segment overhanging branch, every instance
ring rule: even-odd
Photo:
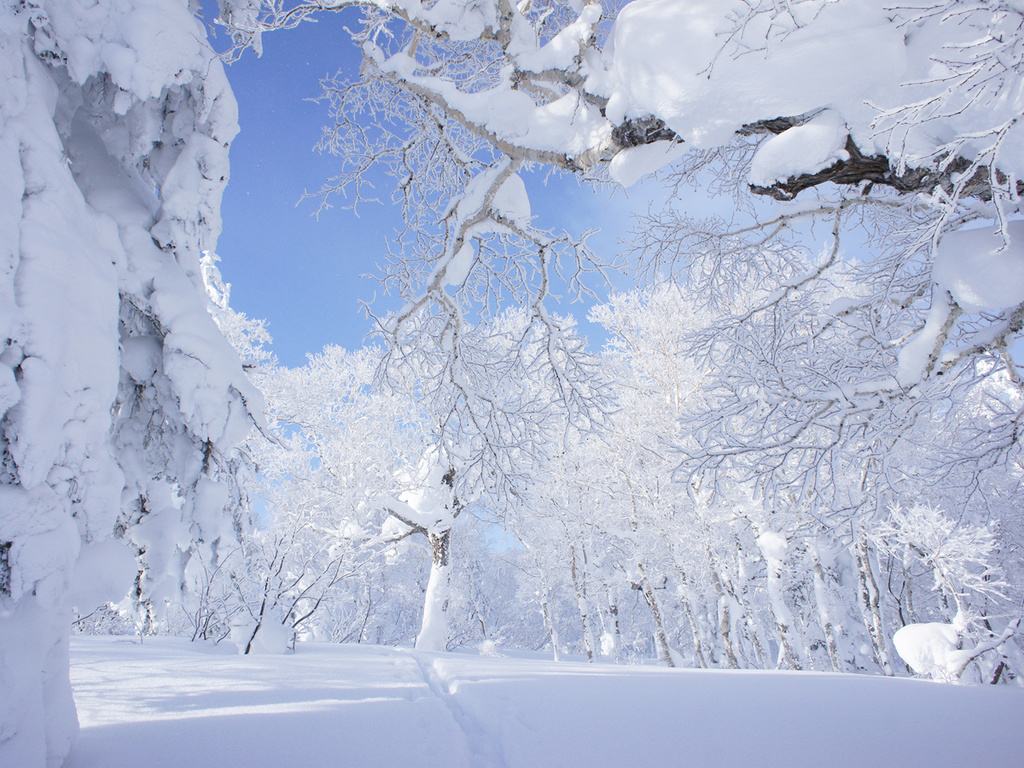
[[[951,193],[956,183],[964,183],[956,176],[973,172],[972,176],[963,186],[959,196],[978,199],[987,202],[993,199],[991,168],[982,165],[976,166],[962,157],[957,157],[940,170],[912,168],[898,174],[885,155],[868,156],[863,153],[849,136],[845,148],[850,157],[816,173],[798,175],[769,186],[749,185],[752,193],[768,196],[781,201],[793,200],[800,192],[827,182],[856,186],[867,184],[868,188],[876,184],[887,186],[901,193],[931,192],[938,186]],[[1017,194],[1024,194],[1024,182],[1017,182]],[[1005,177],[998,169],[995,173],[997,181],[1006,181]]]
[[[986,165],[977,165],[960,156],[938,168],[909,168],[899,173],[886,155],[865,155],[851,137],[847,137],[845,149],[849,157],[815,173],[802,174],[768,186],[750,185],[751,192],[781,201],[790,201],[803,191],[829,182],[845,186],[878,185],[887,186],[900,193],[932,192],[938,186],[951,194],[956,184],[963,185],[958,197],[979,199],[989,203],[993,198],[993,170]],[[612,142],[621,150],[662,141],[682,142],[682,138],[658,117],[629,118],[612,130]],[[774,118],[744,125],[736,133],[742,136],[769,134],[776,135],[807,122],[808,116]],[[997,184],[1007,183],[1008,178],[997,169],[994,174]],[[1024,196],[1024,181],[1017,181],[1016,194]],[[961,177],[966,173],[973,174],[965,184]]]

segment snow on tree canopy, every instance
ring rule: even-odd
[[[901,252],[865,262],[865,271],[889,272],[863,284],[896,285],[905,317],[918,314],[930,295],[929,268],[941,236],[979,218],[1011,221],[1024,191],[1024,92],[1021,88],[1024,18],[1016,4],[952,2],[897,6],[883,0],[794,0],[788,3],[704,0],[636,0],[613,8],[585,2],[509,5],[490,0],[432,2],[375,0],[354,35],[365,62],[358,83],[330,82],[324,92],[334,107],[331,146],[344,147],[347,169],[324,192],[357,192],[365,183],[360,170],[405,158],[396,191],[411,215],[408,234],[420,233],[454,195],[463,197],[445,212],[471,213],[473,199],[502,187],[502,170],[542,165],[611,178],[625,186],[669,164],[698,185],[717,175],[708,192],[751,192],[789,202],[806,190],[819,191],[826,204],[803,194],[804,207],[779,210],[779,227],[769,228],[770,215],[752,210],[753,228],[735,223],[744,259],[765,261],[752,245],[760,228],[770,235],[764,246],[810,246],[802,222],[828,219],[838,238],[851,232],[858,217],[881,228],[885,206],[909,222],[871,244],[880,252],[898,248]],[[489,258],[490,248],[470,248],[469,218],[445,219],[429,246],[413,248],[400,237],[385,268],[408,302],[385,331],[396,340],[412,313],[433,311],[455,317],[491,289],[496,295],[508,289],[499,273],[513,261]],[[961,306],[944,315],[940,296],[929,325],[913,317],[920,334],[894,328],[892,349],[912,345],[897,371],[876,372],[859,389],[902,388],[930,377],[944,351],[992,349],[1020,324],[987,317],[969,327],[956,319]],[[541,267],[521,283],[532,307],[551,284],[545,274],[565,262],[596,272],[603,268],[581,238],[551,239],[537,227],[518,227],[514,237],[493,227],[476,231],[503,240],[502,250]],[[674,222],[687,247],[672,248],[676,235],[648,227],[634,252],[687,268],[705,259],[739,259],[724,231],[729,215],[709,229],[687,214]],[[325,7],[319,4],[269,7],[252,15],[234,31],[241,40],[350,4]],[[411,129],[409,142],[372,139],[359,121],[383,116]],[[848,258],[845,244],[807,272],[808,285],[827,283],[826,273]],[[795,283],[780,287],[770,304],[805,289]],[[728,281],[733,269],[708,268]],[[440,178],[450,187],[434,200]],[[732,288],[708,285],[710,296]],[[424,268],[407,269],[409,257]]]
[[[946,13],[914,8],[894,10],[885,0],[834,2],[819,0],[757,6],[738,0],[634,0],[620,10],[601,49],[599,4],[577,6],[577,16],[545,41],[540,34],[546,24],[515,8],[505,20],[494,3],[437,3],[429,7],[408,0],[389,7],[414,25],[426,24],[454,40],[470,41],[492,36],[502,43],[506,65],[497,76],[477,87],[437,73],[417,59],[417,49],[388,51],[367,42],[363,50],[381,73],[442,105],[496,143],[507,142],[528,152],[562,153],[581,167],[630,147],[613,147],[613,129],[631,119],[658,118],[688,146],[703,149],[728,145],[743,127],[780,118],[802,120],[829,109],[865,155],[886,155],[895,167],[926,165],[951,150],[969,161],[998,150],[1002,171],[1022,174],[1024,131],[1017,120],[1023,106],[1009,48],[1019,36],[1015,11],[977,6]],[[796,152],[788,153],[794,173],[811,173],[839,152],[835,148],[807,153],[801,166]],[[521,78],[535,76],[546,85],[532,89],[520,87]],[[570,88],[548,88],[556,81]]]
[[[1024,303],[1024,221],[1012,221],[1007,224],[1005,233],[1000,232],[998,227],[985,227],[949,233],[944,237],[937,250],[933,273],[934,280],[939,287],[948,290],[962,310],[972,313],[994,311]]]
[[[901,33],[885,15],[885,3],[875,0],[853,3],[795,3],[793,12],[807,24],[791,29],[773,28],[775,21],[763,14],[734,35],[731,27],[748,12],[747,3],[712,0],[636,0],[625,7],[616,21],[607,58],[608,73],[595,73],[594,84],[609,97],[607,116],[615,124],[629,117],[658,116],[687,143],[703,148],[727,144],[739,127],[769,117],[799,115],[830,105],[838,107],[846,120],[864,124],[875,116],[863,101],[896,81],[903,70]],[[748,54],[733,58],[734,49],[749,46]]]
[[[863,152],[888,155],[895,165],[926,165],[955,137],[973,137],[952,144],[963,157],[973,159],[999,144],[1002,170],[1021,174],[1024,134],[1016,119],[1023,107],[1017,80],[997,51],[1019,37],[1015,12],[970,8],[958,13],[907,12],[894,16],[892,5],[881,0],[791,3],[785,13],[751,12],[747,3],[710,0],[637,0],[626,5],[617,18],[602,64],[589,67],[587,89],[609,98],[605,115],[615,125],[627,118],[658,117],[688,144],[703,149],[728,144],[742,126],[779,117],[798,117],[831,108]],[[806,163],[792,174],[814,172],[824,158],[814,151],[805,154]]]
[[[26,766],[60,765],[77,728],[66,667],[69,608],[88,614],[99,602],[122,599],[136,579],[135,606],[147,616],[156,616],[151,590],[162,580],[179,585],[181,570],[192,556],[216,560],[219,541],[229,541],[244,522],[237,476],[244,464],[233,451],[261,410],[260,399],[209,314],[199,263],[201,252],[214,246],[220,227],[220,196],[227,179],[227,147],[238,130],[235,102],[220,65],[187,3],[170,0],[45,0],[5,6],[0,17],[0,553],[0,764]],[[145,535],[150,513],[175,518],[173,539]]]

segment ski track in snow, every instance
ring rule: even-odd
[[[817,673],[709,671],[551,661],[535,658],[493,658],[358,645],[301,644],[295,654],[238,656],[225,645],[214,647],[169,638],[151,639],[77,637],[71,642],[72,677],[83,730],[65,768],[568,768],[707,768],[756,765],[760,768],[898,766],[902,768],[1019,767],[1024,745],[1024,688],[954,686],[915,680]]]
[[[472,764],[481,768],[508,768],[500,740],[494,739],[492,734],[468,711],[461,706],[456,695],[458,682],[451,683],[440,674],[435,660],[417,654],[409,653],[421,672],[424,682],[441,703],[447,707],[456,725],[460,728],[474,759]]]

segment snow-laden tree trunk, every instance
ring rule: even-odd
[[[691,633],[694,646],[694,654],[700,668],[707,668],[708,666],[706,654],[704,652],[703,644],[701,639],[700,630],[693,608],[691,600],[688,594],[689,589],[685,579],[685,574],[680,572],[681,585],[684,592],[681,597],[681,601],[683,610],[691,629]]]
[[[551,590],[545,582],[542,586],[541,601],[541,605],[544,622],[548,632],[552,651],[552,656],[554,661],[561,661],[560,641],[554,611],[554,605]]]
[[[622,649],[622,642],[619,615],[618,598],[609,587],[606,591],[607,601],[607,618],[602,613],[602,622],[604,626],[601,643],[601,651],[603,656],[612,658],[616,662],[620,661]]]
[[[431,552],[431,567],[425,594],[422,624],[415,645],[417,650],[439,652],[447,650],[448,634],[448,614],[451,580],[450,544],[451,538],[451,529],[447,528],[437,532],[429,532],[428,536]]]
[[[83,612],[126,595],[139,568],[132,554],[145,551],[145,574],[139,581],[142,602],[151,599],[158,575],[169,589],[181,584],[180,565],[198,552],[196,538],[204,539],[204,556],[214,557],[219,543],[234,536],[242,521],[225,513],[241,504],[232,448],[247,432],[260,398],[244,378],[238,358],[213,324],[200,274],[200,253],[213,247],[220,227],[220,196],[227,177],[227,147],[237,130],[235,103],[220,65],[186,3],[175,0],[30,0],[0,8],[0,766],[59,766],[72,745],[77,726],[68,673],[68,633],[72,606]]]
[[[713,567],[709,570],[718,600],[718,628],[725,652],[727,664],[731,668],[739,668],[732,640],[732,621],[730,609],[730,597],[723,588],[722,581],[716,569]]]
[[[662,610],[646,573],[646,569],[642,563],[637,563],[637,570],[640,576],[640,588],[651,611],[655,626],[654,637],[659,659],[669,667],[680,666],[681,659],[677,651],[671,647],[664,625]]]
[[[594,661],[596,653],[596,647],[593,628],[593,613],[587,591],[587,563],[585,549],[581,548],[582,568],[578,562],[577,551],[575,544],[570,549],[570,573],[579,614],[585,653],[589,661]]]
[[[807,548],[811,559],[814,577],[814,593],[822,631],[825,639],[831,666],[834,673],[842,670],[830,609],[830,602],[826,586],[825,577],[818,546],[816,542],[812,542]]]
[[[455,492],[456,470],[441,458],[439,449],[435,445],[427,451],[420,463],[415,476],[404,479],[415,487],[406,491],[397,498],[385,499],[388,513],[408,529],[397,538],[416,533],[427,536],[431,554],[431,568],[425,593],[421,626],[415,645],[417,650],[440,652],[447,650],[449,627],[448,613],[451,583],[451,540],[453,525],[465,506]]]
[[[773,531],[765,531],[756,538],[766,564],[766,587],[772,612],[779,635],[780,647],[777,666],[781,667],[783,659],[792,668],[799,671],[802,667],[798,654],[803,645],[799,641],[794,618],[785,598],[781,579],[785,555],[788,543],[782,535]]]
[[[857,569],[859,602],[864,622],[869,635],[876,660],[883,673],[892,676],[893,672],[886,645],[884,625],[881,610],[881,601],[880,594],[871,564],[868,540],[864,534],[858,534],[853,544]]]
[[[561,649],[555,610],[555,601],[550,577],[537,551],[531,546],[523,542],[524,547],[530,554],[535,568],[538,585],[535,593],[540,604],[544,626],[547,632],[551,647],[553,660],[561,661]]]

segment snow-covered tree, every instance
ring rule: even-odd
[[[455,492],[457,469],[444,461],[436,446],[431,446],[424,455],[415,473],[406,481],[411,486],[397,497],[385,500],[386,511],[408,529],[397,534],[403,536],[414,532],[427,537],[431,558],[430,572],[425,591],[421,627],[414,646],[420,651],[447,651],[449,636],[449,612],[453,562],[451,551],[452,533],[456,520],[466,506]]]
[[[981,667],[980,660],[984,654],[999,649],[1014,633],[1020,621],[1007,604],[1011,589],[998,562],[998,540],[988,528],[954,520],[938,508],[918,503],[908,509],[898,506],[892,508],[888,519],[877,526],[873,532],[881,547],[899,558],[907,568],[924,568],[923,578],[932,577],[931,591],[939,596],[938,604],[928,605],[928,592],[916,596],[918,614],[934,621],[908,623],[895,634],[894,642],[901,656],[916,672],[947,680],[960,680],[970,664],[979,664],[978,671],[986,682],[997,681],[1007,666],[1005,656]],[[996,637],[989,613],[1006,613],[1008,606],[1013,619]]]
[[[510,312],[488,324],[465,328],[463,344],[474,353],[468,364],[435,355],[429,346],[408,347],[402,359],[385,366],[379,349],[367,348],[351,353],[330,347],[299,370],[277,369],[261,377],[278,435],[274,443],[253,439],[262,477],[261,492],[271,512],[266,531],[257,532],[253,540],[262,563],[255,570],[268,573],[245,601],[258,625],[267,610],[277,610],[280,623],[306,612],[288,602],[296,594],[307,605],[313,593],[336,603],[344,591],[330,575],[344,559],[347,580],[370,585],[376,573],[426,546],[429,568],[417,647],[440,651],[448,646],[451,604],[467,604],[479,618],[483,613],[467,595],[452,595],[452,583],[466,583],[453,557],[460,551],[455,527],[468,505],[482,500],[491,511],[507,508],[561,439],[578,426],[564,406],[576,397],[560,387],[567,380],[586,382],[588,399],[602,398],[599,378],[570,375],[550,367],[552,347],[574,349],[575,363],[593,366],[569,320],[559,319],[561,340],[547,346],[551,325],[530,322],[526,312]],[[508,515],[498,510],[490,519],[499,523]],[[418,583],[413,569],[407,589],[414,589]],[[462,616],[453,623],[466,626]]]
[[[395,537],[385,527],[387,516],[382,499],[395,488],[396,476],[414,467],[426,442],[423,410],[408,393],[376,386],[375,380],[382,353],[372,346],[352,352],[331,346],[299,368],[269,367],[259,379],[267,398],[272,440],[255,434],[249,442],[261,474],[256,489],[266,510],[265,518],[243,545],[246,568],[232,580],[243,607],[237,618],[235,636],[243,649],[274,646],[272,634],[336,639],[350,636],[354,626],[367,624],[375,610],[392,611],[396,620],[387,627],[389,643],[407,640],[399,617],[418,606],[402,604],[401,589],[386,596],[385,577],[393,583],[409,577],[408,590],[414,588],[416,575],[388,563]]]
[[[398,314],[381,320],[381,330],[395,349],[433,344],[454,370],[473,360],[462,333],[468,314],[488,310],[514,294],[545,324],[554,276],[581,290],[580,272],[600,268],[580,240],[542,232],[519,179],[520,170],[538,165],[626,185],[664,167],[675,195],[665,209],[642,218],[630,251],[639,272],[675,274],[712,314],[698,347],[719,375],[717,391],[684,467],[706,489],[747,474],[769,505],[801,500],[820,506],[823,493],[835,509],[879,514],[892,499],[874,496],[895,439],[925,413],[944,412],[995,376],[1021,387],[1012,347],[1024,324],[1024,229],[1015,219],[1020,205],[1023,12],[1015,3],[938,0],[906,6],[875,0],[729,0],[637,0],[618,6],[557,1],[272,3],[257,7],[234,30],[238,45],[258,44],[259,34],[326,12],[361,8],[362,24],[351,28],[365,59],[359,79],[325,84],[334,117],[324,144],[342,157],[342,169],[323,191],[363,196],[366,168],[379,164],[392,172],[409,227],[394,244],[384,280],[406,300]],[[1017,454],[1020,409],[1005,409],[969,436],[979,466]],[[722,196],[724,214],[701,219],[688,213],[687,186]],[[414,316],[427,313],[447,329],[424,340]],[[863,472],[865,493],[831,479]]]
[[[210,315],[200,267],[201,252],[213,248],[220,226],[219,201],[227,176],[227,148],[237,129],[235,103],[220,63],[186,4],[172,0],[90,2],[45,0],[5,5],[0,12],[0,263],[0,689],[0,764],[24,766],[60,765],[77,731],[68,675],[67,646],[71,606],[83,613],[132,589],[144,621],[157,620],[160,606],[176,592],[183,570],[194,557],[213,564],[244,523],[244,492],[237,482],[241,459],[234,449],[261,410],[260,399]]]
[[[722,186],[786,202],[801,196],[815,202],[771,210],[760,207],[753,228],[712,228],[683,220],[677,238],[727,270],[728,249],[749,261],[758,255],[737,249],[748,234],[765,243],[807,220],[835,221],[840,230],[865,216],[898,216],[907,222],[893,252],[877,266],[903,278],[888,297],[914,307],[923,302],[933,321],[901,341],[899,374],[889,388],[908,387],[973,350],[998,349],[1017,326],[1012,315],[1023,297],[1010,218],[1018,203],[1020,125],[1021,11],[1014,3],[936,1],[906,7],[875,0],[799,0],[790,3],[695,0],[640,0],[604,10],[599,3],[536,2],[516,5],[503,0],[476,3],[352,2],[267,4],[234,28],[240,45],[257,40],[262,30],[291,26],[320,12],[362,7],[365,23],[354,34],[365,55],[361,81],[327,84],[337,119],[327,144],[343,154],[344,170],[327,189],[361,190],[361,173],[369,164],[382,163],[394,171],[408,221],[442,227],[435,249],[422,240],[404,251],[391,276],[414,294],[393,327],[427,301],[450,309],[451,298],[477,298],[485,277],[523,275],[507,271],[489,243],[508,234],[520,244],[519,254],[536,251],[537,295],[543,299],[551,245],[532,230],[515,171],[525,163],[578,171],[606,168],[612,178],[626,184],[662,165],[715,172]],[[944,251],[938,247],[946,234],[980,218],[996,222],[989,232],[951,239]],[[837,260],[838,250],[822,266],[793,275],[789,293],[823,277]],[[379,107],[388,120],[365,132],[359,120]],[[971,252],[971,269],[957,254]],[[987,314],[982,324],[968,315]]]

